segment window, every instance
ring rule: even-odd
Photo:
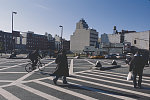
[[[136,44],[136,40],[134,40],[134,44]]]

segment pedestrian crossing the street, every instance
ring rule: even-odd
[[[62,79],[58,80],[58,85],[54,85],[53,80],[54,77],[47,75],[49,74],[43,75],[45,77],[39,77],[31,79],[26,79],[30,77],[37,71],[34,71],[30,73],[26,73],[25,75],[14,81],[10,81],[11,84],[2,86],[0,88],[0,95],[4,97],[5,99],[12,100],[12,98],[14,98],[13,100],[23,100],[21,99],[27,100],[32,97],[32,100],[72,100],[70,99],[77,100],[114,100],[118,99],[133,100],[142,99],[149,100],[150,96],[150,77],[146,76],[143,76],[143,78],[142,89],[134,88],[133,87],[132,80],[128,81],[127,80],[127,73],[121,73],[108,70],[103,71],[94,69],[95,70],[89,70],[91,69],[74,72],[73,70],[73,60],[70,60],[70,67],[72,75],[69,77],[67,77],[68,84],[62,84]],[[53,63],[55,61],[52,61],[45,65],[47,66]],[[84,60],[82,61],[86,61],[88,60]],[[91,64],[93,63],[94,66],[94,64],[92,61]]]

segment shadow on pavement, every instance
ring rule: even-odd
[[[141,98],[135,95],[126,94],[118,92],[114,92],[112,89],[112,91],[110,90],[100,89],[86,86],[78,85],[71,84],[67,84],[65,85],[56,85],[60,87],[65,87],[73,89],[78,89],[90,91],[95,92],[99,92],[108,94],[115,95],[124,96],[136,99]]]

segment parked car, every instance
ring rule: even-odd
[[[126,55],[124,54],[117,54],[116,57],[118,59],[125,59],[126,57]]]
[[[116,59],[116,55],[118,54],[108,54],[110,55],[105,55],[105,59]]]
[[[90,56],[91,59],[103,59],[105,57],[101,55],[96,55],[98,56]]]

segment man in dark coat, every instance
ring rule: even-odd
[[[66,77],[69,76],[68,62],[66,54],[66,50],[62,49],[61,51],[62,52],[58,54],[56,58],[55,62],[57,65],[55,72],[54,71],[53,75],[56,76],[53,80],[54,84],[58,84],[57,83],[58,78],[63,77],[63,84],[67,84]]]
[[[29,54],[29,58],[32,62],[32,66],[33,70],[37,68],[35,67],[38,61],[38,57],[42,59],[42,58],[39,53],[39,50],[37,48],[36,50]]]
[[[137,74],[139,76],[138,85],[139,88],[141,88],[142,77],[143,71],[145,64],[144,58],[142,56],[140,52],[141,51],[137,51],[133,58],[132,59],[130,63],[129,71],[133,71],[133,80],[134,88],[136,88],[137,84],[136,80]]]

